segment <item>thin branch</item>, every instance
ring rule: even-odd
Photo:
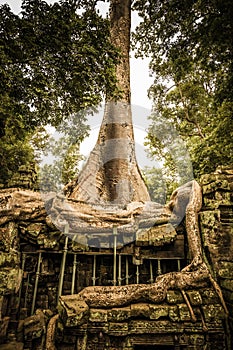
[[[183,106],[184,106],[185,118],[188,122],[193,124],[197,127],[198,133],[199,136],[203,139],[205,138],[204,134],[203,134],[200,126],[198,122],[191,119],[190,118],[188,111],[188,109],[185,102],[181,89],[179,84],[178,83],[178,88],[180,95]]]

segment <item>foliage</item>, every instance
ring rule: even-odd
[[[77,174],[79,170],[79,162],[83,159],[79,152],[79,147],[77,144],[71,146],[68,150],[63,147],[64,138],[58,143],[54,149],[53,153],[54,159],[53,157],[52,163],[46,163],[41,165],[39,171],[39,184],[40,190],[45,192],[50,191],[60,192],[66,184],[72,180]]]
[[[164,167],[159,168],[159,167],[147,167],[143,169],[143,177],[148,188],[151,200],[155,202],[159,203],[163,205],[168,201],[173,191],[181,184],[177,182],[176,172],[166,172]]]
[[[32,148],[29,142],[30,140],[28,137],[24,138],[18,138],[16,134],[12,133],[11,130],[6,128],[6,133],[4,137],[0,138],[0,157],[1,161],[0,162],[1,166],[0,175],[0,186],[8,183],[12,176],[18,169],[20,165],[26,164],[30,164],[34,157],[34,153]]]
[[[29,127],[43,123],[50,123],[54,125],[60,123],[61,119],[88,107],[98,104],[101,100],[106,89],[114,93],[114,63],[118,54],[109,41],[109,24],[92,9],[88,9],[80,15],[77,14],[78,2],[64,0],[51,6],[42,0],[24,0],[20,17],[12,14],[8,6],[4,5],[1,8],[1,20],[2,24],[0,33],[2,89],[3,95],[7,96],[15,114],[24,116]]]
[[[85,110],[75,115],[73,115],[68,118],[56,128],[53,134],[50,131],[50,135],[43,147],[43,153],[41,153],[42,146],[39,145],[40,166],[39,169],[39,179],[40,189],[45,192],[50,191],[54,191],[58,192],[78,174],[81,160],[83,160],[83,157],[80,153],[79,148],[80,142],[84,140],[85,136],[87,136],[89,129],[85,123],[84,115],[87,114]],[[77,124],[80,119],[83,119],[83,123],[77,128]],[[39,136],[43,139],[43,132]],[[84,114],[81,118],[80,114]]]
[[[82,1],[62,0],[51,5],[41,0],[23,0],[22,11],[19,16],[12,13],[8,5],[0,5],[0,128],[2,165],[0,175],[0,183],[4,183],[21,164],[27,162],[32,155],[29,140],[38,126],[50,124],[57,127],[62,121],[73,115],[79,115],[78,126],[83,123],[83,115],[77,112],[96,105],[100,102],[107,91],[109,96],[119,94],[116,88],[115,67],[118,57],[118,53],[111,43],[109,37],[109,23],[107,19],[103,19],[95,10],[93,1],[87,2]]]
[[[143,19],[134,37],[139,55],[146,54],[151,56],[150,68],[155,77],[154,84],[149,92],[154,100],[154,113],[152,117],[152,124],[149,134],[152,154],[164,154],[166,166],[171,166],[168,150],[162,139],[154,136],[154,128],[157,128],[157,135],[162,135],[165,140],[166,136],[163,131],[164,122],[175,126],[180,136],[185,140],[192,159],[195,175],[198,176],[203,173],[213,171],[218,164],[230,164],[232,160],[232,114],[233,92],[232,88],[233,76],[232,18],[233,4],[231,0],[186,0],[182,1],[174,0],[137,0],[134,5]],[[159,120],[163,120],[162,124]]]

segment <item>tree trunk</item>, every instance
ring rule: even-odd
[[[130,68],[129,61],[131,10],[131,0],[111,0],[110,6],[111,39],[113,44],[121,49],[121,59],[116,68],[116,72],[118,85],[122,93],[121,97],[117,102],[107,98],[106,101],[104,115],[97,142],[84,168],[80,173],[77,179],[67,186],[66,190],[69,197],[79,200],[91,203],[102,203],[125,204],[134,201],[140,201],[144,202],[150,200],[149,195],[136,161],[134,138],[130,100]]]

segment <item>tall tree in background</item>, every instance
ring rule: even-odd
[[[96,145],[90,155],[85,167],[76,180],[69,184],[66,189],[70,197],[74,198],[87,202],[98,202],[128,203],[132,201],[145,201],[149,200],[149,195],[136,161],[131,109],[130,102],[130,70],[129,61],[130,39],[131,17],[131,0],[110,0],[110,21],[111,43],[115,46],[120,49],[121,57],[120,62],[116,67],[116,76],[121,93],[121,97],[117,99],[113,99],[107,95],[104,115],[98,138]]]
[[[148,135],[152,154],[165,158],[165,165],[173,167],[172,161],[167,148],[169,140],[168,136],[164,131],[164,124],[170,124],[175,126],[182,138],[186,141],[192,160],[195,175],[198,176],[203,173],[212,171],[220,164],[232,164],[233,141],[232,126],[233,102],[233,29],[232,21],[233,15],[233,4],[231,0],[214,0],[206,1],[186,0],[182,1],[176,0],[136,0],[135,6],[143,20],[139,26],[135,38],[136,45],[140,42],[138,54],[149,54],[151,58],[151,70],[156,78],[150,92],[154,100],[154,112],[151,117],[152,125]],[[154,128],[157,129],[157,134],[161,137],[155,137]]]

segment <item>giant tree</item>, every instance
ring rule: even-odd
[[[79,175],[77,179],[67,186],[66,190],[71,198],[75,198],[87,202],[99,202],[128,203],[134,201],[145,201],[149,200],[149,195],[143,179],[136,161],[132,120],[130,101],[130,69],[129,62],[131,15],[131,0],[120,1],[118,0],[110,0],[110,36],[112,44],[120,50],[121,57],[119,62],[116,67],[116,76],[121,94],[118,99],[114,99],[107,95],[103,120],[96,145],[91,153],[83,171]]]

